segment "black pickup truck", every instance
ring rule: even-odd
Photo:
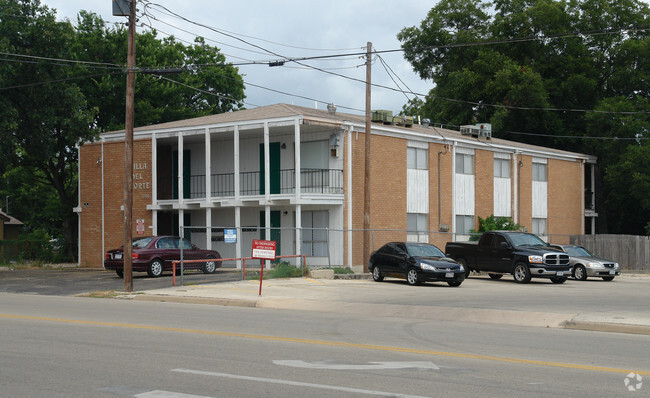
[[[548,278],[554,283],[564,283],[570,274],[569,255],[551,246],[535,235],[530,233],[510,231],[490,231],[482,234],[478,242],[447,242],[445,249],[446,254],[464,266],[468,277],[470,270],[478,272],[487,272],[492,279],[499,279],[505,274],[511,274],[517,283],[529,283],[532,277]]]

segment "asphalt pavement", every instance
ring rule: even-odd
[[[209,284],[190,284],[142,291],[124,298],[253,307],[361,314],[373,314],[384,317],[402,317],[419,319],[574,329],[642,334],[650,335],[650,275],[638,274],[626,274],[609,283],[598,279],[583,281],[569,280],[560,286],[543,279],[534,279],[530,284],[518,284],[507,278],[497,281],[481,276],[468,278],[459,288],[448,287],[446,283],[428,283],[414,287],[396,279],[377,283],[365,275],[360,279],[321,279],[303,278],[256,280],[240,280]]]
[[[403,280],[387,279],[383,282],[374,282],[369,275],[352,275],[345,279],[296,278],[259,280],[242,280],[240,271],[233,269],[219,269],[217,273],[209,275],[196,272],[173,278],[170,272],[159,278],[149,278],[144,274],[133,274],[133,292],[123,292],[124,282],[115,273],[102,270],[77,268],[22,270],[6,270],[0,273],[0,292],[27,294],[112,297],[120,299],[179,302],[354,314],[373,314],[377,316],[537,327],[562,328],[650,335],[650,274],[624,274],[609,283],[593,277],[586,281],[569,280],[561,285],[552,284],[547,279],[534,279],[528,284],[518,284],[508,277],[496,281],[484,276],[472,276],[459,287],[450,287],[445,283],[427,283],[420,286],[410,286]]]

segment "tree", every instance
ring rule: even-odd
[[[432,122],[456,125],[490,122],[493,127],[493,136],[595,155],[599,164],[596,210],[600,214],[598,228],[599,232],[630,233],[644,233],[637,224],[615,222],[607,215],[630,209],[624,196],[604,199],[612,190],[612,179],[607,177],[613,166],[625,160],[624,154],[628,146],[637,145],[633,138],[642,133],[647,139],[650,90],[650,34],[647,29],[650,13],[648,6],[637,0],[617,0],[613,1],[499,0],[490,3],[479,0],[464,0],[460,2],[442,1],[436,5],[418,27],[407,27],[398,34],[407,60],[422,78],[433,80],[435,84],[423,104],[409,104],[405,107],[417,106]],[[620,139],[596,140],[590,137],[607,137]],[[646,212],[641,224],[645,225],[650,219]],[[486,11],[491,4],[494,12],[490,14]]]
[[[63,237],[65,254],[71,259],[75,257],[77,224],[73,209],[77,204],[77,145],[95,140],[100,132],[123,129],[125,117],[125,89],[126,31],[120,27],[109,28],[102,19],[91,13],[80,12],[76,27],[68,21],[58,23],[53,12],[37,0],[0,0],[0,51],[11,55],[0,63],[0,175],[0,192],[13,198],[12,214],[33,228],[44,227],[51,236]],[[140,73],[136,87],[136,125],[144,125],[234,110],[243,105],[244,91],[243,81],[236,68],[226,64],[224,56],[198,38],[194,45],[186,46],[172,38],[158,39],[155,31],[146,31],[137,36],[137,61],[140,68],[164,68],[168,66],[209,65],[186,70],[173,77],[183,85]],[[200,87],[200,92],[189,87]]]
[[[470,230],[471,237],[470,238],[471,241],[476,241],[480,239],[480,235],[484,232],[489,231],[503,230],[516,231],[522,230],[523,227],[519,224],[515,223],[510,217],[495,217],[493,214],[488,217],[484,219],[478,216],[479,222],[479,226],[478,230]]]

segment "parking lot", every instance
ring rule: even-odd
[[[0,271],[0,292],[14,293],[52,295],[63,296],[71,296],[95,291],[124,290],[124,280],[117,277],[116,273],[97,269],[61,268],[59,269],[8,269]],[[197,284],[216,283],[241,279],[241,273],[231,269],[219,269],[213,274],[204,274],[199,271],[190,271],[184,274],[184,284]],[[172,285],[172,274],[167,272],[158,278],[149,278],[146,273],[133,273],[133,291],[164,288]],[[177,276],[176,281],[178,284],[181,278]]]

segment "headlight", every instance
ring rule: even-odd
[[[466,271],[465,270],[462,264],[459,264],[459,270],[462,272]]]
[[[603,267],[601,263],[597,262],[590,262],[585,265],[590,268],[601,268]]]
[[[619,264],[618,263],[614,263],[614,268],[619,268]]]
[[[420,268],[424,270],[437,271],[437,268],[434,266],[424,263],[420,263]]]
[[[538,255],[529,255],[528,258],[530,263],[543,263],[543,257]]]

